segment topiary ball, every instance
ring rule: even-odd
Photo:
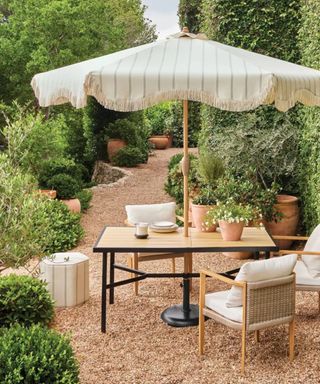
[[[53,189],[57,191],[57,197],[60,199],[70,199],[74,198],[77,193],[81,190],[81,187],[78,181],[73,177],[69,175],[62,173],[54,176],[50,179],[48,181],[48,187]]]
[[[53,301],[49,293],[46,288],[46,284],[38,279],[27,276],[20,276],[13,274],[12,275],[0,277],[0,327],[8,327],[16,323],[24,324],[26,326],[39,323],[45,325],[49,324],[53,318],[54,314],[54,310]]]
[[[74,384],[79,383],[79,368],[68,338],[52,330],[36,325],[27,328],[20,325],[16,325],[7,329],[5,328],[0,330],[0,382],[3,384],[26,384],[55,383]]]

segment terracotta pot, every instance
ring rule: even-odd
[[[76,213],[80,213],[81,211],[81,204],[79,200],[80,199],[69,199],[65,200],[61,200],[61,202],[65,204],[69,209],[71,212]]]
[[[57,195],[57,194],[56,190],[45,190],[39,189],[39,193],[43,194],[44,195],[45,195],[51,199],[55,199]]]
[[[244,226],[244,222],[236,223],[231,223],[221,220],[219,220],[219,226],[221,230],[222,239],[226,241],[239,241],[241,238]]]
[[[171,148],[173,145],[173,134],[169,134],[167,135],[168,139],[168,143],[167,148]]]
[[[223,252],[223,256],[224,255],[228,257],[233,259],[242,260],[251,258],[253,253],[251,252]]]
[[[118,153],[120,149],[126,146],[126,142],[124,140],[118,139],[109,139],[107,143],[107,151],[109,160],[113,160],[111,159]]]
[[[212,206],[192,204],[192,222],[194,226],[198,232],[215,232],[217,227],[216,225],[213,225],[209,228],[205,228],[204,224],[203,223],[206,215],[208,211],[212,208]]]
[[[283,217],[281,221],[276,223],[275,221],[265,223],[267,230],[273,235],[280,235],[289,236],[296,235],[299,221],[299,213],[298,198],[294,196],[286,195],[277,195],[277,202],[278,202],[275,206],[277,210],[283,214]],[[291,240],[276,240],[275,243],[282,249],[290,249],[292,242]]]
[[[157,135],[149,137],[149,141],[154,145],[156,149],[165,149],[168,147],[169,139],[167,135]]]

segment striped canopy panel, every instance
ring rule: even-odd
[[[278,110],[285,111],[294,106],[296,102],[308,105],[320,105],[320,72],[294,64],[208,40],[202,35],[196,35],[182,32],[167,39],[125,50],[94,59],[35,75],[31,83],[40,105],[44,107],[69,102],[78,109],[87,105],[87,96],[93,96],[106,108],[122,111],[131,111],[143,109],[165,100],[190,100],[199,101],[228,111],[243,111],[253,109],[263,104],[274,104]]]

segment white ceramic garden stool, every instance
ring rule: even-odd
[[[81,304],[89,299],[89,258],[83,254],[78,252],[67,252],[63,253],[56,253],[40,262],[40,279],[41,279],[47,282],[47,288],[55,302],[55,307],[70,307]]]

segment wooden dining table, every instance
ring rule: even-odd
[[[182,304],[173,305],[162,312],[161,317],[163,321],[170,325],[178,327],[198,325],[198,304],[190,304],[190,278],[199,277],[199,272],[192,272],[190,260],[193,253],[210,252],[236,252],[243,251],[252,252],[257,259],[262,253],[265,258],[270,257],[270,252],[279,250],[271,237],[264,227],[245,227],[240,241],[224,241],[219,232],[198,232],[193,228],[189,228],[189,236],[185,237],[182,229],[169,233],[157,233],[150,230],[148,239],[139,239],[135,237],[135,227],[112,227],[108,226],[103,229],[93,248],[93,252],[102,254],[101,326],[101,332],[106,333],[107,297],[107,289],[109,289],[109,304],[114,304],[114,292],[116,287],[128,284],[148,278],[173,278],[179,277],[183,279],[183,300]],[[184,271],[180,273],[153,273],[132,269],[125,265],[117,264],[115,258],[117,253],[129,253],[132,252],[145,252],[184,253]],[[115,269],[131,273],[132,277],[115,282]],[[237,270],[236,269],[222,273],[231,277]],[[109,257],[109,281],[107,284],[107,263]]]

